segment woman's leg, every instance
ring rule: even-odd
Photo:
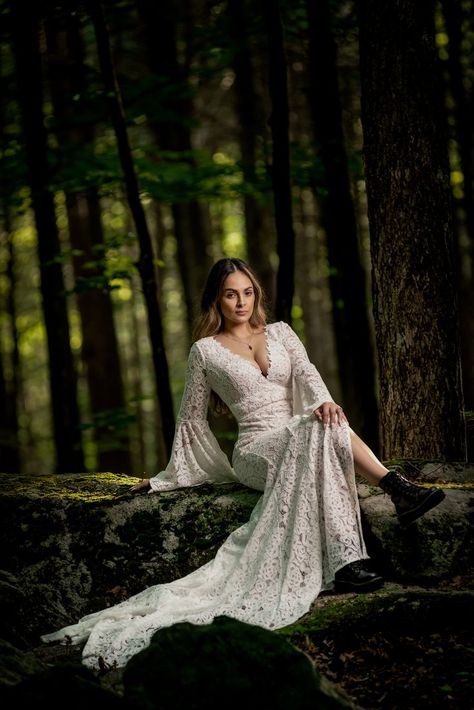
[[[351,431],[351,437],[354,462],[356,473],[362,476],[372,485],[378,485],[381,479],[388,473],[388,469],[381,463],[372,451],[355,432]]]
[[[445,493],[439,488],[426,489],[408,480],[396,469],[389,470],[380,462],[368,446],[351,430],[351,437],[355,471],[371,484],[380,486],[390,497],[395,506],[401,525],[408,525],[441,502],[445,497]]]

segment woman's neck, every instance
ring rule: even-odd
[[[226,321],[223,326],[223,331],[232,335],[239,338],[244,339],[252,335],[255,331],[252,327],[248,321],[244,323],[234,323]]]

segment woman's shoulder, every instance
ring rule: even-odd
[[[193,343],[192,348],[194,347],[198,349],[202,349],[204,346],[204,348],[210,344],[214,341],[214,336],[210,335],[212,336],[207,336],[200,338]]]
[[[283,321],[276,321],[271,323],[267,323],[266,330],[269,334],[282,335],[289,332],[291,328],[287,322]]]
[[[199,356],[203,359],[209,353],[212,346],[215,342],[214,336],[205,336],[193,342],[190,349],[190,355]]]

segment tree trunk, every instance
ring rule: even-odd
[[[78,306],[81,318],[82,344],[81,354],[85,365],[95,440],[98,451],[98,466],[102,471],[127,472],[131,470],[127,424],[123,425],[125,404],[120,361],[111,300],[105,275],[104,254],[105,250],[101,220],[99,197],[94,187],[73,192],[66,192],[66,204]],[[47,24],[48,56],[53,104],[57,123],[58,142],[63,154],[63,163],[74,162],[82,149],[94,141],[94,128],[80,123],[77,119],[73,96],[83,94],[86,88],[82,41],[76,16],[66,15],[60,18],[48,19]]]
[[[452,201],[441,95],[434,43],[433,16],[434,2],[416,2],[412,0],[359,0],[362,118],[373,270],[375,323],[379,360],[383,446],[383,457],[464,459],[466,438],[461,383],[457,301],[455,291],[452,216]]]
[[[181,66],[178,57],[178,50],[176,5],[172,3],[159,4],[152,0],[138,0],[137,5],[142,21],[149,67],[157,79],[164,95],[168,88],[165,107],[166,116],[150,121],[160,149],[180,153],[191,168],[196,168],[192,153],[191,131],[187,123],[193,114],[192,102],[189,96],[189,83],[185,67]],[[205,213],[208,209],[207,205],[196,199],[185,198],[184,200],[175,199],[171,206],[177,246],[177,259],[183,285],[189,335],[191,335],[195,319],[200,310],[201,293],[211,265],[212,240],[206,226],[209,222]]]
[[[10,473],[18,473],[20,469],[20,458],[18,434],[18,345],[17,340],[14,336],[14,346],[11,361],[11,377],[6,377],[4,362],[4,353],[0,350],[0,471]],[[6,273],[8,279],[7,312],[15,329],[15,323],[14,319],[15,313],[13,267],[13,248],[11,236],[8,229],[8,258]]]
[[[175,422],[172,397],[169,379],[169,369],[164,345],[162,321],[157,294],[157,284],[151,238],[140,197],[137,178],[131,154],[120,91],[112,58],[108,31],[101,2],[90,2],[89,7],[95,30],[99,60],[108,99],[117,140],[119,155],[124,174],[127,196],[137,235],[140,251],[138,266],[146,304],[153,362],[156,384],[157,399],[159,403],[168,459],[171,453],[175,429]]]
[[[271,171],[274,195],[276,229],[277,233],[277,251],[279,259],[276,287],[275,315],[277,320],[284,320],[291,325],[292,319],[291,311],[294,293],[295,244],[292,214],[292,200],[290,171],[289,118],[287,74],[282,24],[277,0],[263,0],[263,14],[268,43],[269,67],[269,90],[271,101],[271,115],[269,119],[272,136],[272,164]]]
[[[5,271],[7,294],[5,300],[5,310],[10,326],[10,332],[13,345],[11,357],[11,372],[10,377],[6,378],[3,358],[4,354],[0,349],[0,467],[3,472],[19,473],[21,469],[21,459],[19,445],[19,429],[18,404],[20,400],[20,369],[15,292],[15,256],[13,244],[13,232],[11,220],[10,194],[5,183],[2,199],[4,244],[6,244],[6,267]],[[0,106],[0,149],[3,154],[7,147],[4,128],[6,120],[3,102]],[[0,53],[0,70],[3,68],[3,57]],[[4,72],[0,71],[2,77]]]
[[[311,360],[315,363],[335,401],[342,401],[333,326],[332,305],[327,277],[327,254],[325,241],[315,235],[318,218],[314,196],[308,188],[299,194],[299,211],[295,213],[296,239],[296,292],[303,310],[305,346]]]
[[[351,194],[348,165],[343,129],[341,104],[339,96],[336,46],[333,38],[328,0],[307,0],[309,27],[309,45],[310,77],[308,101],[311,109],[315,136],[325,175],[326,196],[320,197],[322,223],[326,231],[334,325],[343,405],[353,426],[376,451],[379,447],[378,412],[375,379],[375,357],[373,352],[366,294],[366,281],[360,253],[356,218]]]
[[[229,28],[232,44],[232,63],[235,74],[234,91],[243,180],[245,188],[244,197],[244,211],[248,261],[259,276],[269,303],[273,304],[275,293],[275,276],[270,257],[275,248],[272,234],[267,228],[265,217],[267,208],[260,204],[255,195],[258,190],[258,177],[256,172],[257,150],[261,110],[255,84],[252,62],[252,48],[247,38],[250,15],[254,8],[241,0],[228,0],[229,18]]]
[[[458,229],[459,284],[459,293],[463,374],[463,387],[466,410],[474,410],[474,320],[472,316],[474,312],[474,146],[472,133],[474,120],[473,110],[467,97],[461,51],[463,39],[462,27],[464,16],[461,0],[443,0],[442,5],[446,29],[449,39],[448,51],[449,89],[453,103],[453,112],[455,127],[454,133],[458,147],[459,157],[463,178],[463,195],[460,201],[464,219],[459,220]]]
[[[84,470],[84,466],[77,400],[77,381],[70,344],[69,327],[62,267],[62,262],[53,195],[49,188],[49,170],[47,158],[47,137],[44,125],[42,88],[41,55],[39,49],[39,31],[37,17],[29,2],[18,1],[12,7],[14,46],[18,84],[18,98],[21,110],[30,188],[38,238],[42,298],[48,346],[51,396],[56,454],[57,459],[56,466],[58,472],[79,472]]]

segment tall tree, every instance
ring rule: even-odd
[[[101,470],[120,472],[131,470],[127,428],[117,425],[123,418],[125,402],[119,353],[110,294],[105,273],[105,249],[98,191],[93,187],[83,187],[79,165],[77,171],[78,188],[66,190],[66,204],[78,306],[81,318],[82,346],[81,354],[85,365],[92,419],[94,423],[94,436],[98,450],[98,465]],[[60,156],[59,163],[71,165],[79,163],[81,152],[94,144],[95,126],[89,122],[81,121],[77,114],[77,103],[73,97],[84,97],[87,83],[83,44],[77,15],[68,13],[51,15],[46,21],[47,51],[51,88]]]
[[[235,108],[238,121],[238,132],[244,187],[244,211],[248,258],[251,265],[259,275],[269,302],[274,303],[275,277],[270,255],[274,249],[272,232],[268,230],[266,216],[267,208],[261,204],[256,195],[257,189],[257,176],[256,165],[258,157],[258,143],[260,139],[262,107],[255,83],[255,73],[252,61],[252,44],[248,37],[248,28],[253,7],[250,3],[239,0],[228,0],[228,29],[231,41],[232,64],[235,74],[234,86]]]
[[[359,0],[362,117],[369,218],[371,238],[376,336],[379,356],[383,449],[384,457],[464,459],[466,441],[461,383],[457,301],[454,284],[452,205],[444,119],[433,27],[434,0]]]
[[[10,322],[10,330],[13,343],[10,371],[11,375],[8,379],[5,374],[4,359],[5,353],[0,350],[0,462],[1,470],[14,473],[20,471],[19,428],[18,406],[20,399],[20,365],[17,324],[17,316],[15,294],[15,256],[13,244],[13,227],[11,217],[11,197],[10,182],[6,176],[2,183],[1,213],[3,234],[2,239],[6,246],[6,267],[5,272],[7,287],[7,295],[5,301],[5,311]],[[0,143],[1,151],[4,157],[8,147],[4,129],[6,123],[5,108],[5,101],[0,106]],[[6,82],[0,71],[0,85],[2,89],[2,95],[6,95]],[[0,67],[3,67],[3,53],[0,53]]]
[[[50,189],[50,169],[48,163],[48,147],[43,111],[43,82],[39,44],[39,26],[38,7],[25,0],[19,0],[11,6],[13,35],[18,89],[18,99],[21,110],[29,183],[38,239],[42,299],[48,347],[51,397],[56,455],[57,459],[56,467],[58,472],[78,472],[84,469],[84,465],[77,398],[77,380],[70,343],[70,337],[60,245],[53,194]]]
[[[179,61],[178,12],[183,4],[169,3],[159,4],[152,0],[136,0],[143,25],[143,33],[146,39],[146,52],[150,68],[157,80],[157,86],[161,96],[165,97],[162,114],[151,119],[150,124],[155,134],[160,150],[180,153],[191,169],[195,169],[195,161],[192,155],[192,139],[190,125],[193,111],[188,73],[189,69],[185,63]],[[171,205],[177,248],[177,258],[183,285],[189,334],[191,334],[195,319],[199,311],[201,294],[211,263],[211,237],[207,227],[209,221],[206,216],[207,205],[196,199],[175,197]]]
[[[275,311],[276,318],[291,323],[292,317],[291,311],[294,293],[295,241],[292,212],[292,198],[290,172],[289,121],[287,72],[283,31],[278,0],[263,0],[262,5],[264,22],[268,45],[269,89],[271,104],[271,115],[269,119],[272,136],[272,158],[271,173],[274,193],[275,217],[277,236],[277,250],[279,259]]]
[[[351,192],[347,156],[343,131],[342,108],[339,94],[336,46],[332,32],[329,0],[307,0],[309,27],[309,84],[308,99],[311,110],[316,141],[324,171],[325,197],[318,190],[322,222],[326,233],[334,325],[343,403],[354,426],[372,446],[378,449],[379,438],[375,375],[375,362],[368,313],[366,278],[361,259],[356,217]]]
[[[474,410],[474,340],[474,320],[472,316],[474,309],[474,144],[473,138],[474,104],[469,100],[466,88],[466,74],[463,64],[463,23],[467,20],[466,5],[459,0],[443,0],[442,5],[445,25],[449,40],[448,49],[448,90],[451,96],[454,128],[454,136],[458,146],[459,160],[463,176],[463,195],[460,201],[462,217],[458,222],[459,290],[463,371],[463,389],[467,409]]]
[[[154,265],[154,258],[151,238],[140,196],[137,177],[131,153],[121,94],[112,57],[108,30],[102,2],[90,1],[88,7],[93,21],[96,37],[99,60],[117,141],[119,156],[123,171],[127,196],[137,235],[140,251],[138,266],[146,304],[157,395],[159,404],[167,457],[171,456],[171,451],[175,429],[174,410],[169,378],[169,371],[164,342],[161,312],[157,294],[157,280]]]

